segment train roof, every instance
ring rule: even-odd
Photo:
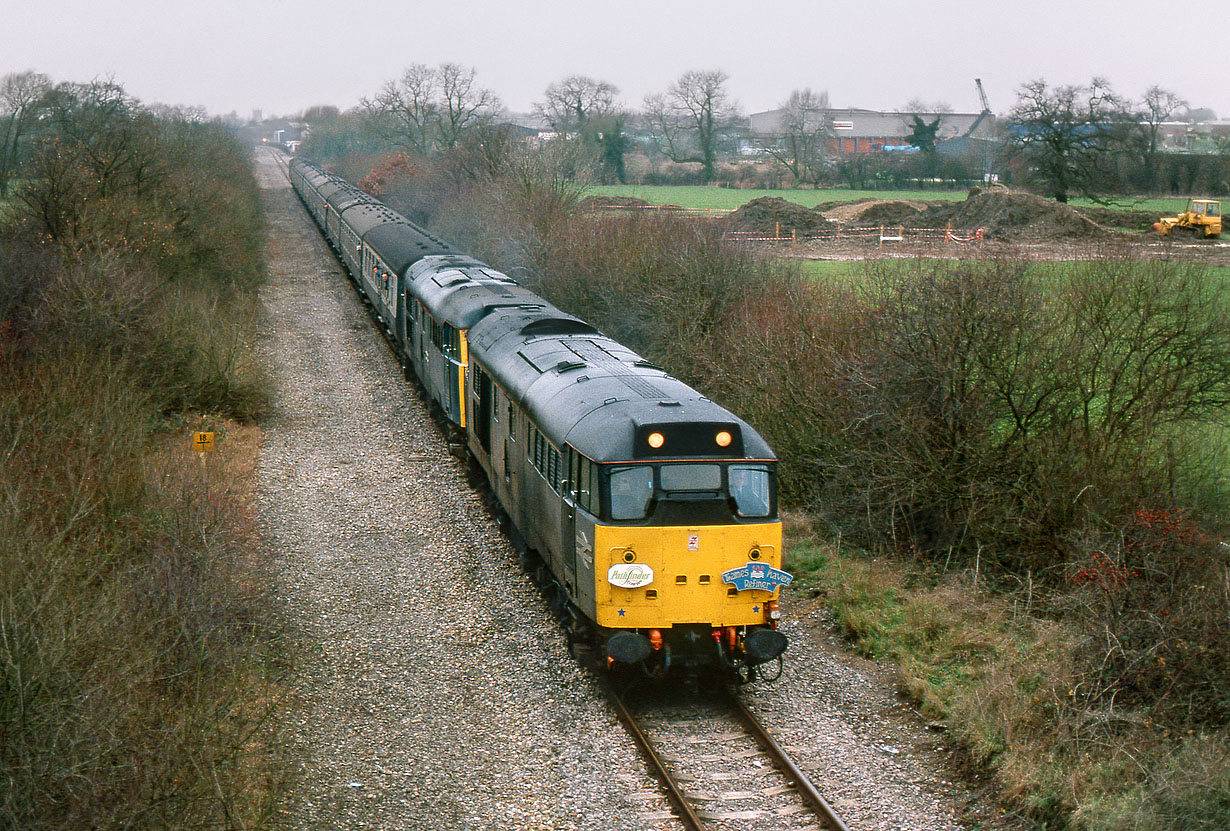
[[[398,215],[398,220],[383,223],[374,227],[365,234],[363,240],[398,274],[405,272],[410,266],[426,257],[452,254],[456,251],[446,243]]]
[[[527,413],[545,436],[560,448],[566,443],[596,462],[681,458],[744,459],[775,459],[765,440],[741,419],[619,343],[598,333],[588,324],[545,303],[541,306],[500,309],[485,318],[470,331],[470,354]],[[643,441],[649,432],[661,432],[667,439],[661,448],[652,449]],[[718,432],[730,433],[731,442],[723,448],[713,441]]]
[[[331,188],[331,183],[321,185],[320,192],[325,200],[333,210],[340,214],[345,211],[356,206],[371,206],[389,211],[379,200],[363,191],[347,183],[341,182],[342,186],[335,189]]]
[[[495,309],[514,307],[543,305],[544,301],[506,275],[467,255],[451,254],[424,257],[414,264],[407,274],[408,292],[420,301],[433,317],[460,330],[468,330]]]

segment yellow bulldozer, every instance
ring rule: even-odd
[[[1159,235],[1168,236],[1176,229],[1186,229],[1197,239],[1220,236],[1222,228],[1221,203],[1215,200],[1191,199],[1186,210],[1176,216],[1162,217],[1152,226]]]

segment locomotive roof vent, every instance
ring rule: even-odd
[[[681,402],[674,400],[664,400],[658,402],[658,406],[663,407],[678,407],[682,406]]]

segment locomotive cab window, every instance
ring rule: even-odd
[[[659,485],[661,490],[669,494],[678,493],[686,494],[693,493],[705,493],[716,495],[720,493],[722,485],[721,467],[716,464],[663,464],[659,470]]]
[[[637,520],[646,518],[654,494],[652,466],[644,465],[613,470],[609,477],[610,507],[611,518],[615,520]]]
[[[606,474],[607,518],[613,521],[634,521],[648,519],[652,513],[665,522],[677,521],[682,510],[694,518],[704,516],[712,520],[719,517],[753,519],[771,518],[775,513],[774,482],[771,466],[764,464],[741,463],[729,464],[697,461],[613,467]]]
[[[731,465],[728,470],[730,493],[735,502],[737,514],[743,517],[768,517],[771,512],[771,490],[770,475],[767,467],[762,465],[747,466]]]

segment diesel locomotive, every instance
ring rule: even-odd
[[[701,667],[721,667],[743,680],[775,677],[764,665],[779,666],[788,641],[777,629],[779,589],[792,579],[781,567],[781,524],[778,516],[775,455],[759,434],[741,419],[576,317],[562,311],[506,275],[458,251],[357,188],[298,157],[289,166],[291,184],[335,251],[396,349],[408,379],[418,383],[445,423],[452,439],[484,473],[510,524],[510,533],[526,561],[540,564],[553,608],[565,622],[571,641],[599,648],[609,663],[639,667],[652,676]]]

